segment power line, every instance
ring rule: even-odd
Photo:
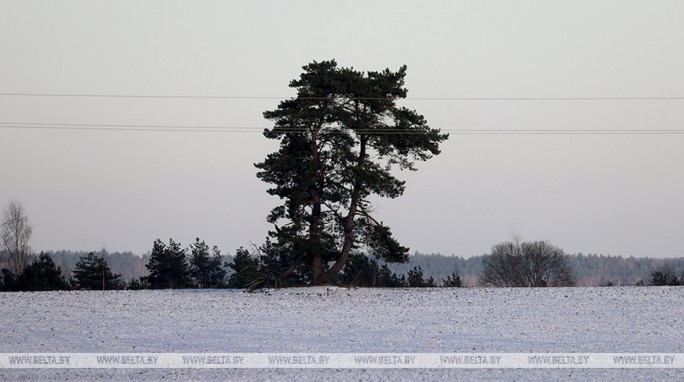
[[[171,99],[213,99],[256,100],[270,100],[285,99],[290,97],[260,96],[208,96],[186,95],[142,95],[120,94],[73,94],[51,93],[0,93],[0,96],[17,97],[53,97],[76,98],[148,98]]]
[[[182,130],[220,130],[253,131],[261,132],[267,127],[247,126],[213,126],[191,125],[158,125],[136,124],[105,124],[83,123],[45,123],[23,122],[0,122],[0,127],[8,126],[12,126],[32,128],[72,128],[76,129],[97,127],[98,128],[110,128],[114,130],[137,129],[164,129],[169,131]]]
[[[0,96],[7,97],[40,97],[83,98],[121,98],[144,99],[191,99],[224,100],[280,100],[293,98],[290,96],[211,96],[189,95],[145,95],[123,94],[95,94],[41,93],[0,93]],[[673,97],[407,97],[402,99],[408,100],[425,101],[675,101],[684,100],[684,97],[678,97]],[[382,100],[388,98],[382,97],[357,97],[349,99],[364,100]],[[326,97],[298,97],[298,99],[305,100],[317,100],[330,99]]]
[[[211,126],[189,125],[153,125],[131,124],[89,124],[6,122],[0,122],[0,128],[23,129],[58,130],[105,131],[189,132],[214,133],[262,133],[265,128],[250,126]],[[440,130],[440,132],[458,135],[684,135],[684,129],[464,129],[449,128]],[[359,134],[378,135],[400,134],[407,135],[422,135],[424,131],[387,128],[389,129],[358,129],[354,131]],[[276,132],[285,133],[303,133],[308,130],[295,128],[287,129],[279,128]],[[340,130],[333,129],[324,132],[331,134],[344,133]]]

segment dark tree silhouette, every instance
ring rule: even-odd
[[[459,275],[455,273],[451,274],[453,275],[448,276],[445,278],[443,278],[443,287],[454,287],[458,288],[463,287],[463,284],[461,279]]]
[[[531,242],[521,242],[517,239],[512,242],[506,242],[493,246],[491,254],[485,257],[483,261],[483,271],[480,282],[485,286],[504,287],[541,287],[574,286],[575,282],[574,273],[566,255],[561,249],[545,241]]]
[[[224,269],[220,251],[218,247],[214,246],[211,254],[207,245],[197,237],[195,244],[194,242],[190,248],[191,251],[189,263],[189,275],[197,287],[202,288],[214,288],[225,286],[226,269]]]
[[[280,141],[280,150],[268,155],[264,161],[257,164],[259,178],[273,185],[267,192],[284,200],[283,204],[273,209],[267,219],[276,226],[269,234],[283,259],[279,279],[284,279],[298,272],[306,272],[299,276],[313,285],[330,284],[349,260],[351,251],[362,246],[386,262],[406,262],[409,250],[395,239],[387,226],[373,217],[369,198],[374,195],[391,198],[401,196],[406,185],[389,171],[393,168],[415,170],[414,161],[424,161],[439,153],[439,144],[449,137],[428,126],[424,118],[416,112],[397,105],[398,100],[406,97],[407,91],[404,87],[405,66],[394,72],[387,69],[381,72],[359,72],[349,68],[340,68],[334,60],[308,64],[299,78],[289,84],[298,91],[296,97],[281,102],[276,110],[264,112],[264,117],[274,122],[274,127],[265,131],[265,137]]]
[[[176,243],[170,238],[168,246],[158,239],[154,242],[152,252],[148,263],[146,266],[149,271],[149,275],[147,279],[151,288],[155,289],[182,288],[189,286],[188,269],[188,265],[186,259],[186,250],[182,249],[180,243]]]
[[[342,272],[338,274],[338,283],[342,285],[358,287],[382,287],[387,288],[408,286],[404,276],[400,276],[390,270],[386,264],[380,265],[376,259],[363,253],[351,254]]]
[[[669,265],[665,265],[655,270],[651,273],[651,284],[654,286],[676,286],[681,285],[684,279],[677,270],[673,267]]]
[[[431,277],[427,279],[424,278],[424,274],[422,268],[419,266],[412,268],[408,273],[407,279],[409,287],[434,287],[436,286],[433,278]]]
[[[232,288],[247,288],[252,287],[254,282],[260,277],[261,273],[259,270],[259,259],[251,255],[248,250],[241,247],[237,249],[236,254],[232,262],[227,266],[233,270],[233,272],[229,277],[228,286]]]
[[[69,290],[70,286],[64,277],[60,268],[56,266],[51,257],[46,253],[41,253],[37,259],[27,265],[15,281],[15,289],[22,291],[38,291],[61,290]]]
[[[121,289],[123,288],[120,275],[112,273],[103,255],[96,255],[92,252],[85,256],[81,257],[74,268],[73,272],[77,287],[81,289],[98,290]]]

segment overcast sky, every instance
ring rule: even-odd
[[[643,98],[684,97],[684,2],[679,0],[399,1],[123,1],[56,1],[0,0],[0,93],[167,95],[247,97],[289,97],[295,93],[287,86],[308,62],[335,58],[341,65],[363,70],[397,69],[406,63],[409,97],[506,98]],[[255,129],[269,126],[261,112],[277,107],[278,99],[192,99],[1,96],[0,101],[0,205],[12,200],[22,201],[35,230],[30,244],[37,250],[71,249],[148,252],[156,238],[189,244],[196,236],[226,251],[264,241],[268,228],[265,216],[280,201],[266,194],[267,185],[256,179],[254,165],[277,147]],[[661,257],[684,256],[684,134],[466,135],[452,133],[439,156],[419,165],[419,172],[399,174],[408,183],[405,195],[396,200],[378,200],[377,214],[412,251],[470,256],[488,252],[491,246],[516,234],[527,240],[549,240],[571,253]],[[684,130],[684,100],[407,100],[403,104],[424,115],[431,127],[443,129],[508,130]],[[220,126],[254,128],[247,132],[96,131],[104,125]],[[88,130],[41,129],[19,123],[71,124]]]

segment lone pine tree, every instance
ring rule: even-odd
[[[152,289],[171,289],[188,287],[189,281],[189,271],[187,262],[185,249],[181,248],[180,243],[176,243],[171,238],[168,245],[164,244],[159,238],[154,243],[148,264],[146,264],[149,274],[147,280]]]
[[[232,288],[246,288],[251,286],[261,276],[259,272],[259,260],[256,258],[250,255],[249,251],[242,247],[237,249],[237,250],[232,262],[228,264],[228,267],[232,269],[233,273],[229,277],[228,282],[228,286]]]
[[[406,65],[396,71],[362,72],[340,67],[334,60],[312,63],[303,67],[304,72],[289,84],[298,91],[296,97],[282,101],[275,110],[264,112],[265,118],[274,122],[274,126],[264,132],[265,137],[280,141],[279,150],[268,155],[264,161],[256,164],[259,178],[273,186],[267,192],[282,199],[284,203],[273,209],[267,219],[276,228],[268,234],[287,262],[280,271],[283,278],[302,268],[308,273],[305,278],[312,285],[330,284],[349,259],[351,251],[362,246],[374,255],[388,262],[406,262],[408,257],[408,248],[401,245],[393,236],[389,227],[373,217],[369,198],[374,195],[396,199],[404,192],[405,184],[392,173],[392,169],[415,170],[414,162],[426,160],[440,153],[438,145],[449,137],[429,127],[423,117],[414,111],[397,105],[397,100],[405,98],[407,94],[404,84]]]
[[[21,291],[39,291],[62,290],[69,290],[70,286],[63,276],[61,268],[56,265],[51,257],[46,253],[41,253],[39,257],[25,267],[22,272],[17,278],[15,282],[15,289]]]
[[[123,286],[120,279],[120,275],[112,273],[106,261],[103,256],[98,256],[91,252],[86,256],[80,257],[76,264],[73,272],[78,288],[92,290],[119,289]]]
[[[191,252],[189,260],[189,275],[197,287],[202,288],[215,288],[224,286],[226,274],[226,270],[223,266],[223,262],[220,251],[215,245],[213,248],[212,253],[210,253],[209,246],[198,238],[190,247]]]

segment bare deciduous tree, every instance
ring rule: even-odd
[[[498,287],[543,287],[572,286],[576,284],[573,270],[565,254],[561,249],[546,241],[528,242],[521,242],[516,238],[511,242],[506,242],[495,245],[492,249],[492,253],[483,260],[483,271],[480,281],[482,285]]]
[[[29,263],[30,253],[29,240],[32,233],[32,228],[25,213],[23,205],[17,201],[10,201],[4,211],[0,235],[7,254],[6,264],[9,270],[16,274],[22,273],[23,268]]]

